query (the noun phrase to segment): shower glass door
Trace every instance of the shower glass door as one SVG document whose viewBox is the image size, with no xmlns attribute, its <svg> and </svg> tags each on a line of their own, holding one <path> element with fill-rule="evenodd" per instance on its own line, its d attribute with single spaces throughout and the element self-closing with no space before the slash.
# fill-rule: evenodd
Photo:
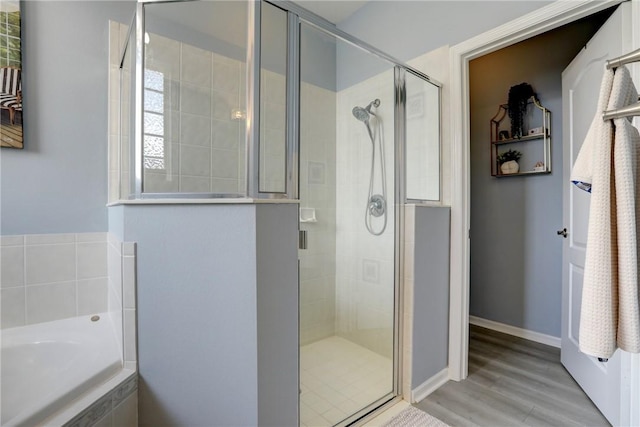
<svg viewBox="0 0 640 427">
<path fill-rule="evenodd" d="M 300 229 L 307 234 L 307 247 L 300 251 L 300 423 L 309 426 L 329 426 L 349 423 L 395 396 L 394 356 L 395 282 L 395 222 L 394 93 L 394 69 L 392 64 L 302 21 L 300 37 Z"/>
</svg>

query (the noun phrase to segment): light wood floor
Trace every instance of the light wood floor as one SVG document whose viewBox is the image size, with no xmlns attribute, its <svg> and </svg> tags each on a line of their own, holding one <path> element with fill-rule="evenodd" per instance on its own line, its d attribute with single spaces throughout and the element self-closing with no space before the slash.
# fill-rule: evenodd
<svg viewBox="0 0 640 427">
<path fill-rule="evenodd" d="M 470 326 L 469 377 L 461 382 L 450 381 L 415 406 L 427 412 L 452 426 L 491 426 L 609 426 L 609 424 L 560 363 L 560 350 L 552 347 L 475 326 Z"/>
</svg>

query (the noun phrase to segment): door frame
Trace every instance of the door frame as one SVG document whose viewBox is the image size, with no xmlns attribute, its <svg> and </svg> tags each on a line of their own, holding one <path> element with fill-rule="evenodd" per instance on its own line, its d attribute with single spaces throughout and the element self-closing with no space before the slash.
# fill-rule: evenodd
<svg viewBox="0 0 640 427">
<path fill-rule="evenodd" d="M 451 166 L 451 235 L 450 258 L 450 307 L 449 330 L 449 378 L 458 382 L 468 376 L 468 345 L 470 254 L 470 114 L 469 91 L 469 61 L 524 40 L 598 12 L 623 2 L 623 0 L 576 0 L 572 1 L 556 1 L 530 13 L 451 47 L 450 52 L 451 84 L 450 88 Z M 629 355 L 625 357 L 627 361 L 627 369 L 623 368 L 623 374 L 630 379 L 631 397 L 640 397 L 640 355 Z M 640 49 L 640 1 L 632 1 L 632 49 Z M 631 402 L 622 402 L 633 425 L 640 424 L 640 408 L 633 410 Z M 640 63 L 631 67 L 634 80 L 640 84 Z"/>
</svg>

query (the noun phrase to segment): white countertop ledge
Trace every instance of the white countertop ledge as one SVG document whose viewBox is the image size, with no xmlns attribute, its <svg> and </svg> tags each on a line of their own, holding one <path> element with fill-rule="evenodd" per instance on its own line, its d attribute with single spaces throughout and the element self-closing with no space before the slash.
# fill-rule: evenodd
<svg viewBox="0 0 640 427">
<path fill-rule="evenodd" d="M 265 199 L 243 198 L 203 198 L 199 199 L 179 198 L 167 199 L 147 199 L 121 200 L 109 203 L 105 206 L 110 207 L 125 205 L 172 205 L 215 204 L 292 204 L 299 204 L 299 200 L 295 199 Z"/>
</svg>

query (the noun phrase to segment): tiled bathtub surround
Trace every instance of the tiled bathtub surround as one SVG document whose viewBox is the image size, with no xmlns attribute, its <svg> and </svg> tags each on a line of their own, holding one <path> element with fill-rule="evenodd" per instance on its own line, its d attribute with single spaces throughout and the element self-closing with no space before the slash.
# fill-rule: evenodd
<svg viewBox="0 0 640 427">
<path fill-rule="evenodd" d="M 26 235 L 0 237 L 0 249 L 1 271 L 0 287 L 2 308 L 1 317 L 1 328 L 8 328 L 56 320 L 71 317 L 108 311 L 108 301 L 107 233 L 83 233 L 77 234 Z"/>
<path fill-rule="evenodd" d="M 136 312 L 135 289 L 136 272 L 135 243 L 121 242 L 110 233 L 81 233 L 73 234 L 0 236 L 0 274 L 1 328 L 10 328 L 90 314 L 108 312 L 113 320 L 119 343 L 122 343 L 123 359 L 127 368 L 135 370 L 136 354 Z"/>
<path fill-rule="evenodd" d="M 118 336 L 118 342 L 123 344 L 123 357 L 125 368 L 134 369 L 137 360 L 136 349 L 136 251 L 135 242 L 121 242 L 112 234 L 108 234 L 107 260 L 109 273 L 108 280 L 108 310 L 113 320 Z"/>
<path fill-rule="evenodd" d="M 97 313 L 107 313 L 111 318 L 122 356 L 123 370 L 105 383 L 90 390 L 48 419 L 51 425 L 80 426 L 137 426 L 137 372 L 136 319 L 136 243 L 120 242 L 112 233 L 80 233 L 67 234 L 0 236 L 0 273 L 1 327 L 5 329 Z"/>
<path fill-rule="evenodd" d="M 133 374 L 119 385 L 106 394 L 80 413 L 70 421 L 65 423 L 63 427 L 84 427 L 88 426 L 105 427 L 133 427 L 138 425 L 138 417 L 137 374 Z"/>
</svg>

